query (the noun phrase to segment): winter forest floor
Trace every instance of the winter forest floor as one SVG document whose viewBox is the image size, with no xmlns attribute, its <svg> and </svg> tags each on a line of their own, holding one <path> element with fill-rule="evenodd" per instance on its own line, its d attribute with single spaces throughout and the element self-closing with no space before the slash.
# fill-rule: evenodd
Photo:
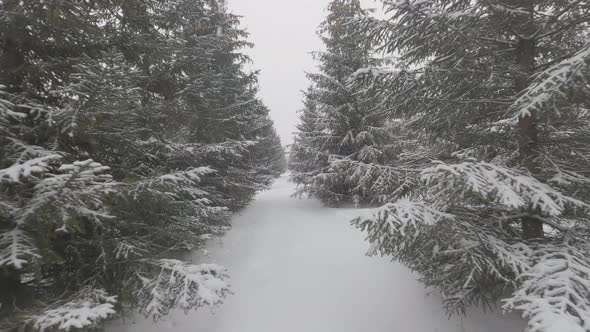
<svg viewBox="0 0 590 332">
<path fill-rule="evenodd" d="M 154 324 L 151 320 L 130 318 L 111 324 L 107 332 L 154 332 L 159 331 L 194 332 L 456 332 L 523 331 L 525 323 L 516 316 L 505 317 L 498 314 L 488 314 L 475 310 L 465 318 L 453 317 L 449 320 L 442 309 L 440 299 L 436 293 L 427 291 L 407 269 L 384 258 L 369 258 L 363 255 L 368 245 L 363 240 L 363 234 L 349 225 L 348 221 L 358 215 L 358 210 L 325 209 L 316 201 L 289 198 L 295 187 L 283 175 L 274 185 L 271 190 L 261 193 L 247 209 L 233 221 L 233 228 L 224 238 L 213 243 L 204 262 L 218 263 L 227 267 L 232 278 L 234 295 L 230 296 L 223 305 L 212 312 L 207 308 L 187 314 L 176 312 L 167 321 Z M 194 260 L 204 260 L 196 256 Z"/>
</svg>

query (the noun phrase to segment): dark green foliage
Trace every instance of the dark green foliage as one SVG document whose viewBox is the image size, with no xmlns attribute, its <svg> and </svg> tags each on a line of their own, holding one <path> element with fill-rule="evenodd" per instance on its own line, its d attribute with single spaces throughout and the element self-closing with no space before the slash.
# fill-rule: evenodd
<svg viewBox="0 0 590 332">
<path fill-rule="evenodd" d="M 11 286 L 0 289 L 0 330 L 20 327 L 66 329 L 68 320 L 61 315 L 89 304 L 98 315 L 84 326 L 95 326 L 114 313 L 115 303 L 132 305 L 157 320 L 175 306 L 185 310 L 219 302 L 228 291 L 223 270 L 216 266 L 192 266 L 172 259 L 200 246 L 205 238 L 223 234 L 230 214 L 242 208 L 284 170 L 284 152 L 266 108 L 257 97 L 256 73 L 247 73 L 242 65 L 249 60 L 240 51 L 249 44 L 236 16 L 227 13 L 221 1 L 102 1 L 5 1 L 0 4 L 0 156 L 0 284 Z M 199 287 L 208 287 L 216 297 L 204 300 L 197 293 Z M 167 284 L 165 280 L 177 280 L 178 284 Z"/>
</svg>

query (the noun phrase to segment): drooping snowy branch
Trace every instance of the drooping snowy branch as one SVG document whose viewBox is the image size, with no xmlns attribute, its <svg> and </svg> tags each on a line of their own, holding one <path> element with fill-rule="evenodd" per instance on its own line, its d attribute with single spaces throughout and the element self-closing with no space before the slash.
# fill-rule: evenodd
<svg viewBox="0 0 590 332">
<path fill-rule="evenodd" d="M 107 172 L 109 168 L 91 160 L 77 161 L 72 164 L 64 164 L 59 168 L 60 174 L 49 174 L 35 186 L 35 196 L 16 214 L 14 222 L 18 225 L 24 224 L 34 217 L 39 209 L 53 203 L 52 208 L 59 210 L 61 216 L 75 215 L 84 216 L 93 220 L 98 220 L 102 218 L 112 218 L 109 214 L 102 211 L 101 197 L 105 194 L 112 191 L 117 184 Z"/>
<path fill-rule="evenodd" d="M 178 308 L 187 311 L 207 305 L 212 306 L 219 305 L 230 291 L 230 287 L 225 269 L 220 266 L 211 264 L 195 265 L 172 259 L 161 259 L 163 260 L 145 262 L 158 270 L 157 277 L 140 276 L 141 288 L 138 294 L 140 301 L 140 309 L 145 315 L 157 320 L 165 316 L 174 308 Z"/>
<path fill-rule="evenodd" d="M 19 182 L 23 178 L 25 178 L 43 173 L 47 171 L 49 162 L 61 158 L 57 155 L 52 155 L 31 159 L 26 161 L 22 163 L 16 163 L 5 169 L 0 169 L 0 183 L 14 183 Z"/>
<path fill-rule="evenodd" d="M 172 172 L 155 178 L 139 182 L 136 191 L 146 191 L 176 204 L 185 204 L 190 212 L 186 212 L 186 219 L 190 220 L 202 218 L 221 218 L 229 213 L 227 207 L 219 206 L 214 202 L 215 194 L 211 192 L 211 188 L 203 186 L 202 183 L 205 177 L 213 175 L 218 172 L 209 167 L 197 167 L 181 171 Z"/>
<path fill-rule="evenodd" d="M 393 203 L 389 203 L 377 209 L 367 210 L 368 214 L 360 217 L 352 221 L 353 225 L 366 232 L 368 241 L 372 244 L 372 248 L 368 254 L 374 255 L 380 252 L 383 254 L 394 254 L 403 248 L 406 242 L 398 241 L 402 238 L 416 238 L 420 233 L 421 226 L 432 225 L 442 220 L 453 220 L 455 217 L 450 214 L 439 211 L 421 202 L 414 202 L 406 198 L 402 198 Z"/>
<path fill-rule="evenodd" d="M 0 184 L 17 183 L 23 179 L 34 175 L 38 175 L 48 170 L 48 164 L 61 158 L 59 154 L 53 151 L 49 151 L 39 146 L 28 144 L 17 138 L 14 131 L 15 124 L 21 125 L 23 120 L 27 117 L 27 113 L 14 111 L 17 107 L 29 109 L 30 105 L 23 104 L 26 102 L 33 103 L 29 101 L 21 101 L 24 103 L 19 103 L 19 98 L 4 91 L 5 87 L 0 84 L 0 134 L 1 140 L 0 144 L 5 144 L 0 151 L 4 153 L 3 158 L 5 158 L 2 163 L 5 168 L 0 168 Z M 12 126 L 12 130 L 8 129 Z"/>
<path fill-rule="evenodd" d="M 0 268 L 5 267 L 12 267 L 16 269 L 22 269 L 31 257 L 38 257 L 37 250 L 32 241 L 22 230 L 15 228 L 15 229 L 1 233 L 0 234 Z"/>
<path fill-rule="evenodd" d="M 510 298 L 505 300 L 504 309 L 508 311 L 516 310 L 522 312 L 523 316 L 529 320 L 527 332 L 584 332 L 590 330 L 590 262 L 587 257 L 589 253 L 587 244 L 578 243 L 574 246 L 566 244 L 540 245 L 530 256 L 531 268 L 520 274 L 518 280 L 522 283 Z"/>
<path fill-rule="evenodd" d="M 195 168 L 180 172 L 173 173 L 164 175 L 157 178 L 157 180 L 164 182 L 168 181 L 176 183 L 191 183 L 193 184 L 201 182 L 203 176 L 215 173 L 215 171 L 209 167 L 198 167 L 200 168 Z"/>
<path fill-rule="evenodd" d="M 113 218 L 103 210 L 102 201 L 103 195 L 111 190 L 115 184 L 106 172 L 108 168 L 89 160 L 82 162 L 76 162 L 62 165 L 59 169 L 61 174 L 44 173 L 39 181 L 35 186 L 33 197 L 22 206 L 12 206 L 7 210 L 6 217 L 10 220 L 12 229 L 6 230 L 0 234 L 0 266 L 10 266 L 21 270 L 31 257 L 36 257 L 38 253 L 34 242 L 27 234 L 25 230 L 38 227 L 39 211 L 43 209 L 52 209 L 60 219 L 53 220 L 56 228 L 62 224 L 61 230 L 67 231 L 66 224 L 77 215 L 99 222 L 103 219 Z M 19 176 L 29 175 L 35 172 L 43 173 L 48 170 L 48 165 L 43 161 L 41 164 L 31 163 L 23 163 L 25 171 L 18 173 L 12 173 L 18 181 Z"/>
<path fill-rule="evenodd" d="M 590 66 L 590 43 L 584 48 L 574 55 L 552 66 L 543 72 L 538 74 L 536 78 L 514 103 L 511 108 L 516 110 L 515 122 L 519 118 L 528 116 L 534 111 L 543 111 L 548 107 L 549 103 L 557 97 L 567 100 L 566 89 L 574 87 L 589 90 Z"/>
<path fill-rule="evenodd" d="M 109 296 L 104 290 L 98 289 L 84 289 L 68 302 L 62 303 L 57 303 L 46 309 L 40 314 L 30 318 L 30 322 L 34 328 L 42 332 L 55 330 L 64 331 L 69 331 L 97 327 L 105 320 L 114 316 L 116 312 L 115 307 L 117 300 L 117 296 Z"/>
<path fill-rule="evenodd" d="M 588 204 L 572 197 L 567 196 L 534 178 L 514 170 L 490 163 L 482 162 L 466 162 L 458 164 L 446 164 L 439 161 L 435 166 L 425 169 L 422 174 L 422 178 L 433 188 L 434 194 L 444 196 L 448 194 L 454 196 L 458 193 L 462 193 L 462 199 L 466 193 L 474 193 L 485 199 L 492 201 L 514 210 L 528 209 L 537 210 L 548 216 L 560 216 L 567 206 L 585 209 L 590 208 Z"/>
</svg>

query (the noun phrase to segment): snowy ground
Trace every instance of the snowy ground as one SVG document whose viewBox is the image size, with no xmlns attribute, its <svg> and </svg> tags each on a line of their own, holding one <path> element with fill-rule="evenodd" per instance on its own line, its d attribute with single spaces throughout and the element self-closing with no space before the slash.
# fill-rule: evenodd
<svg viewBox="0 0 590 332">
<path fill-rule="evenodd" d="M 234 220 L 234 226 L 221 243 L 211 246 L 208 262 L 219 263 L 229 268 L 235 294 L 213 313 L 207 308 L 190 314 L 174 313 L 167 322 L 154 323 L 144 319 L 128 319 L 124 322 L 118 322 L 109 328 L 108 332 L 158 332 L 162 331 L 195 332 L 490 332 L 521 332 L 525 324 L 517 318 L 473 312 L 466 318 L 454 317 L 449 320 L 442 310 L 438 296 L 425 290 L 405 268 L 381 258 L 369 258 L 363 255 L 367 247 L 361 233 L 347 223 L 359 211 L 328 209 L 314 201 L 292 199 L 293 186 L 283 177 L 277 181 L 271 190 L 260 194 L 253 204 Z"/>
</svg>

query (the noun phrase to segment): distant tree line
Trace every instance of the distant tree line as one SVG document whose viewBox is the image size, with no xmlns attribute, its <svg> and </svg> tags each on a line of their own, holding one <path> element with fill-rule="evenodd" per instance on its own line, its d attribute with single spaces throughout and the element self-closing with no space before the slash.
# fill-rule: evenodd
<svg viewBox="0 0 590 332">
<path fill-rule="evenodd" d="M 223 234 L 230 215 L 247 205 L 258 191 L 266 188 L 287 168 L 284 152 L 266 108 L 257 96 L 257 73 L 245 71 L 244 64 L 250 60 L 241 51 L 250 46 L 236 16 L 228 12 L 222 0 L 133 0 L 63 1 L 7 0 L 0 2 L 0 330 L 76 330 L 95 328 L 124 308 L 132 307 L 157 320 L 176 308 L 186 310 L 219 303 L 229 290 L 224 268 L 214 265 L 194 265 L 178 260 L 183 254 L 200 247 L 206 239 Z"/>
<path fill-rule="evenodd" d="M 304 95 L 305 103 L 290 160 L 293 181 L 299 185 L 297 194 L 318 198 L 328 205 L 380 206 L 372 215 L 352 222 L 367 233 L 372 244 L 370 254 L 389 255 L 419 273 L 423 282 L 440 290 L 449 313 L 465 313 L 472 305 L 501 306 L 506 311 L 519 311 L 528 321 L 528 332 L 590 331 L 590 2 L 575 0 L 415 0 L 383 1 L 383 11 L 377 16 L 361 8 L 359 0 L 332 0 L 320 32 L 326 50 L 318 55 L 319 71 L 310 75 L 311 87 Z"/>
</svg>

